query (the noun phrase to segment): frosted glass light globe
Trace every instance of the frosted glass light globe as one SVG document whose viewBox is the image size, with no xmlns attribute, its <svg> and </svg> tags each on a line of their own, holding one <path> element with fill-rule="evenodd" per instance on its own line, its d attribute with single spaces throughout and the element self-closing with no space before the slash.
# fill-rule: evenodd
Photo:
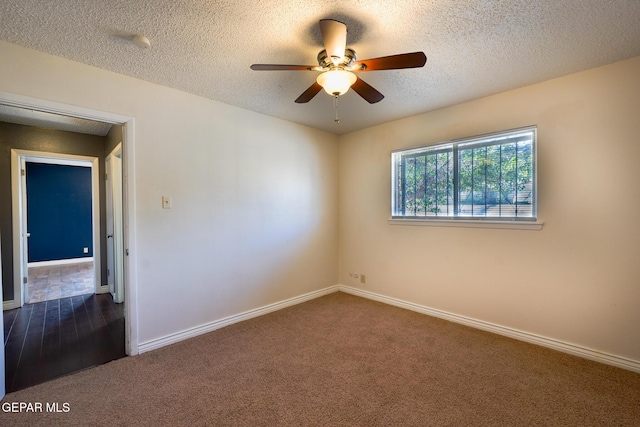
<svg viewBox="0 0 640 427">
<path fill-rule="evenodd" d="M 338 96 L 347 92 L 352 85 L 356 82 L 357 78 L 353 73 L 343 70 L 332 70 L 320 74 L 317 78 L 317 83 L 321 85 L 327 93 L 333 96 Z"/>
</svg>

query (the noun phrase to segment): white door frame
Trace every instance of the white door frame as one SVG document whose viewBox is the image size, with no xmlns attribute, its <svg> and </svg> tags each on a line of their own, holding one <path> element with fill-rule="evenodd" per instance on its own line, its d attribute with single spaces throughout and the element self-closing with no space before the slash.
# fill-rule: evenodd
<svg viewBox="0 0 640 427">
<path fill-rule="evenodd" d="M 122 263 L 124 258 L 123 249 L 122 214 L 122 143 L 118 143 L 114 149 L 105 157 L 105 172 L 107 176 L 106 183 L 106 243 L 107 251 L 106 255 L 108 272 L 107 277 L 108 287 L 116 303 L 121 303 L 124 301 L 123 278 L 123 267 Z"/>
<path fill-rule="evenodd" d="M 135 355 L 139 354 L 138 343 L 138 322 L 136 268 L 136 238 L 135 215 L 136 210 L 135 191 L 135 163 L 134 159 L 135 135 L 135 119 L 130 116 L 112 113 L 15 94 L 7 92 L 0 91 L 0 104 L 35 110 L 115 124 L 123 125 L 123 225 L 124 243 L 124 260 L 125 326 L 125 350 L 128 355 Z M 0 369 L 0 381 L 4 382 L 4 369 Z"/>
<path fill-rule="evenodd" d="M 12 203 L 13 242 L 14 266 L 14 293 L 13 308 L 18 308 L 26 303 L 27 295 L 23 279 L 27 276 L 27 228 L 26 215 L 27 209 L 25 176 L 21 173 L 26 162 L 91 167 L 92 195 L 92 226 L 94 274 L 94 293 L 106 293 L 109 289 L 101 284 L 101 252 L 99 179 L 100 175 L 99 158 L 94 157 L 15 149 L 11 149 Z"/>
</svg>

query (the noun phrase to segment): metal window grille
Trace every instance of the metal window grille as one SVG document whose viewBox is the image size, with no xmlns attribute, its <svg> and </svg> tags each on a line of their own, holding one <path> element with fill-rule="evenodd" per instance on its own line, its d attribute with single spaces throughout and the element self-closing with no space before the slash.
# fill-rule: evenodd
<svg viewBox="0 0 640 427">
<path fill-rule="evenodd" d="M 536 160 L 536 126 L 519 129 L 396 152 L 392 153 L 392 217 L 413 218 L 425 217 L 442 218 L 535 220 L 537 215 Z"/>
</svg>

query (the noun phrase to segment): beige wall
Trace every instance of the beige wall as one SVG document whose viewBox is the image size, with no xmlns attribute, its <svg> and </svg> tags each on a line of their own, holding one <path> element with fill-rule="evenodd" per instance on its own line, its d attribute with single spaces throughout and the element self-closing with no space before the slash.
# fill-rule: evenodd
<svg viewBox="0 0 640 427">
<path fill-rule="evenodd" d="M 340 283 L 382 295 L 519 330 L 640 361 L 640 307 L 640 189 L 640 57 L 634 59 L 371 128 L 340 137 Z M 404 226 L 387 224 L 390 213 L 390 151 L 529 125 L 538 125 L 539 219 L 546 222 L 542 231 Z M 366 285 L 349 276 L 349 272 L 366 273 Z"/>
<path fill-rule="evenodd" d="M 338 137 L 323 132 L 12 45 L 0 41 L 0 90 L 135 117 L 135 225 L 137 232 L 135 263 L 140 343 L 340 283 L 361 289 L 640 361 L 640 340 L 636 329 L 640 321 L 640 226 L 637 220 L 640 147 L 640 58 L 634 59 Z M 391 150 L 534 124 L 539 125 L 539 218 L 546 223 L 542 231 L 423 227 L 389 225 Z M 367 283 L 362 285 L 347 275 L 350 270 L 367 274 Z M 172 196 L 173 210 L 161 210 L 161 195 Z"/>
<path fill-rule="evenodd" d="M 133 215 L 137 232 L 135 261 L 140 344 L 236 314 L 335 285 L 337 281 L 337 136 L 192 95 L 5 43 L 0 41 L 0 91 L 135 117 L 135 190 L 136 209 Z M 173 209 L 161 209 L 162 195 L 172 196 Z M 2 247 L 2 254 L 11 253 L 11 248 Z"/>
</svg>

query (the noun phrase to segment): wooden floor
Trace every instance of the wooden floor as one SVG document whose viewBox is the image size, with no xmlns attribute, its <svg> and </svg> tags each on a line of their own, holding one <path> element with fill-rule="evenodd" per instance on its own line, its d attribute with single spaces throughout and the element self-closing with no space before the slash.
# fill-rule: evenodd
<svg viewBox="0 0 640 427">
<path fill-rule="evenodd" d="M 11 392 L 91 367 L 99 365 L 125 356 L 124 316 L 123 305 L 114 303 L 110 294 L 95 295 L 88 294 L 32 304 L 4 312 L 4 334 L 6 373 L 6 391 Z"/>
</svg>

